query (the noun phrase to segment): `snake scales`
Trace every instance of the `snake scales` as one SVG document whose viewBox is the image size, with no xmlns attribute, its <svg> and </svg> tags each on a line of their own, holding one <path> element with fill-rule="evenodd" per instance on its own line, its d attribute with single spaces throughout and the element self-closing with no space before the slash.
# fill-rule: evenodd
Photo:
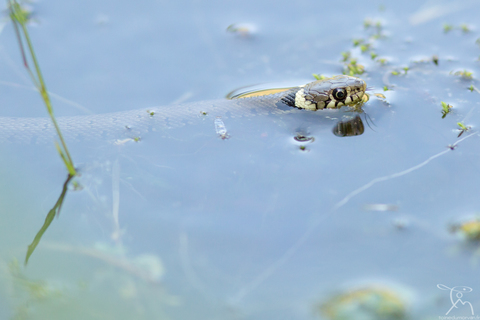
<svg viewBox="0 0 480 320">
<path fill-rule="evenodd" d="M 343 76 L 338 76 L 317 81 L 279 93 L 269 95 L 227 100 L 215 100 L 135 110 L 105 114 L 68 117 L 58 117 L 57 121 L 63 135 L 67 141 L 74 140 L 123 139 L 129 131 L 141 133 L 151 131 L 179 127 L 196 122 L 206 114 L 228 118 L 248 117 L 271 114 L 284 114 L 297 111 L 295 108 L 279 108 L 278 103 L 297 108 L 313 110 L 331 108 L 338 108 L 344 105 L 352 105 L 361 102 L 365 92 L 366 86 L 364 81 L 355 77 Z M 26 118 L 0 117 L 0 143 L 38 143 L 51 142 L 55 135 L 55 131 L 50 118 Z"/>
</svg>

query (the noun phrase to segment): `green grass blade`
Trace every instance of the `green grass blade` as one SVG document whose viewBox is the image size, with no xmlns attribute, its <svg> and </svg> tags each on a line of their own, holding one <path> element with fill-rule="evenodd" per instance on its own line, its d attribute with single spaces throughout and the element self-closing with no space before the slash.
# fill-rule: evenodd
<svg viewBox="0 0 480 320">
<path fill-rule="evenodd" d="M 59 138 L 61 147 L 57 146 L 57 149 L 68 170 L 71 175 L 75 175 L 76 171 L 73 162 L 62 134 L 54 115 L 52 105 L 40 67 L 26 25 L 30 17 L 30 13 L 26 10 L 15 0 L 7 0 L 10 16 L 13 23 L 19 44 L 25 68 L 27 69 L 33 82 L 42 96 L 48 112 Z M 34 74 L 29 66 L 23 43 L 23 38 L 26 43 L 29 51 L 29 56 L 34 66 L 35 72 Z"/>
<path fill-rule="evenodd" d="M 28 247 L 24 264 L 27 265 L 29 259 L 33 253 L 40 241 L 42 237 L 48 228 L 55 217 L 59 215 L 64 200 L 68 189 L 68 184 L 73 177 L 74 176 L 69 174 L 63 186 L 62 192 L 60 196 L 52 209 L 48 213 L 45 219 L 44 223 L 40 229 L 37 233 L 32 242 Z"/>
</svg>

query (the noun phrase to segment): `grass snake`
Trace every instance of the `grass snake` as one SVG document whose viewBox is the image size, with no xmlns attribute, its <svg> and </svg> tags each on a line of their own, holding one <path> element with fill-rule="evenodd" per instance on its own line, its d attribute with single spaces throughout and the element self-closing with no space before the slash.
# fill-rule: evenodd
<svg viewBox="0 0 480 320">
<path fill-rule="evenodd" d="M 216 117 L 229 118 L 248 117 L 272 114 L 286 114 L 299 109 L 317 110 L 339 108 L 344 105 L 352 105 L 360 103 L 363 99 L 367 84 L 361 79 L 349 76 L 341 75 L 309 83 L 303 86 L 292 88 L 282 92 L 268 95 L 248 97 L 229 100 L 218 100 L 198 102 L 104 114 L 67 117 L 58 117 L 57 121 L 67 142 L 71 140 L 105 140 L 125 138 L 131 132 L 142 134 L 149 131 L 179 127 L 196 122 L 206 114 Z M 0 117 L 0 143 L 40 143 L 51 142 L 56 135 L 50 118 L 30 118 Z M 279 104 L 289 107 L 280 108 Z"/>
</svg>

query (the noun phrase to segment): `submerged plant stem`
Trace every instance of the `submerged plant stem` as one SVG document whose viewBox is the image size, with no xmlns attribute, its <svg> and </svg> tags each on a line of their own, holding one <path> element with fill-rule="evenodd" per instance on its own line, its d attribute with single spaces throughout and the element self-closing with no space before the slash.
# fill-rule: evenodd
<svg viewBox="0 0 480 320">
<path fill-rule="evenodd" d="M 48 213 L 45 219 L 44 223 L 40 229 L 37 233 L 32 242 L 28 247 L 27 252 L 24 263 L 26 266 L 30 257 L 33 253 L 40 241 L 43 235 L 46 231 L 55 217 L 59 215 L 64 200 L 68 189 L 68 184 L 73 177 L 74 176 L 69 174 L 66 180 L 63 185 L 62 191 L 57 201 L 53 207 Z"/>
</svg>

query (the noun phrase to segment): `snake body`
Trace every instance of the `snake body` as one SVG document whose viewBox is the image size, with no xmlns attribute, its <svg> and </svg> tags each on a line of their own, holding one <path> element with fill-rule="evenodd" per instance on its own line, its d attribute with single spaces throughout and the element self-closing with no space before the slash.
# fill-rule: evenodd
<svg viewBox="0 0 480 320">
<path fill-rule="evenodd" d="M 203 117 L 210 115 L 228 118 L 248 117 L 272 114 L 280 115 L 295 112 L 294 108 L 279 108 L 278 103 L 297 108 L 314 110 L 319 109 L 332 108 L 359 103 L 364 95 L 366 85 L 364 81 L 355 77 L 343 76 L 338 76 L 313 82 L 306 85 L 275 94 L 230 100 L 220 100 L 206 101 L 145 109 L 141 109 L 105 114 L 68 117 L 58 117 L 57 122 L 66 140 L 98 140 L 122 139 L 146 132 L 178 127 L 197 122 Z M 38 143 L 51 142 L 55 135 L 55 131 L 50 118 L 26 118 L 0 117 L 0 143 Z"/>
</svg>

